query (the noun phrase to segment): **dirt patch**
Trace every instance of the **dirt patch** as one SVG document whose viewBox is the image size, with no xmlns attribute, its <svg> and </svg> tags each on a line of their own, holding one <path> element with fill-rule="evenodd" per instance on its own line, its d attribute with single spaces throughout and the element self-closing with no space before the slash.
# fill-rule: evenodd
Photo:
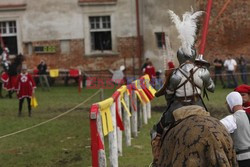
<svg viewBox="0 0 250 167">
<path fill-rule="evenodd" d="M 75 153 L 77 154 L 70 153 L 67 151 L 66 150 L 64 156 L 63 154 L 64 158 L 63 156 L 62 159 L 56 161 L 53 166 L 57 167 L 61 167 L 66 166 L 70 164 L 74 164 L 74 162 L 81 161 L 82 161 L 82 158 L 80 153 Z"/>
</svg>

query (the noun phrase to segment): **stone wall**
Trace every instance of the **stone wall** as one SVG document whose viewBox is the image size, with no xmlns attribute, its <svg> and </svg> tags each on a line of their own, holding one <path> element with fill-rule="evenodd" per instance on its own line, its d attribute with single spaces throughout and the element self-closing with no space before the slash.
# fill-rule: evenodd
<svg viewBox="0 0 250 167">
<path fill-rule="evenodd" d="M 217 0 L 213 2 L 210 20 L 208 36 L 206 44 L 205 55 L 204 53 L 205 58 L 212 62 L 215 56 L 219 56 L 224 60 L 227 53 L 232 53 L 233 57 L 236 58 L 240 56 L 240 54 L 244 54 L 246 59 L 250 60 L 250 1 L 246 0 L 231 0 L 222 14 L 218 18 L 218 15 L 223 6 L 228 0 Z M 206 1 L 202 0 L 196 0 L 197 8 L 201 10 L 206 10 Z"/>
<path fill-rule="evenodd" d="M 42 58 L 47 62 L 48 67 L 52 69 L 55 68 L 63 69 L 76 68 L 81 68 L 85 71 L 93 73 L 99 71 L 107 71 L 103 73 L 108 73 L 108 69 L 114 70 L 125 64 L 127 68 L 128 74 L 132 74 L 135 67 L 139 66 L 138 62 L 138 58 L 136 52 L 138 48 L 137 41 L 135 37 L 121 37 L 117 38 L 117 47 L 118 53 L 116 54 L 94 55 L 86 56 L 84 49 L 84 39 L 77 39 L 69 41 L 70 48 L 69 53 L 62 53 L 61 46 L 61 41 L 57 40 L 45 41 L 38 41 L 29 43 L 33 48 L 36 46 L 56 46 L 56 53 L 37 53 L 33 50 L 32 54 L 29 55 L 28 49 L 28 45 L 23 45 L 24 54 L 26 58 L 26 62 L 31 69 L 35 68 L 39 63 Z"/>
</svg>

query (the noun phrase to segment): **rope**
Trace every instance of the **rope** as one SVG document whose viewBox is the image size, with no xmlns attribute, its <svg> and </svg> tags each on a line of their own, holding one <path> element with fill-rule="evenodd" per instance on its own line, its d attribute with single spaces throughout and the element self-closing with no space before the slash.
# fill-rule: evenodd
<svg viewBox="0 0 250 167">
<path fill-rule="evenodd" d="M 8 134 L 1 136 L 0 139 L 15 135 L 16 134 L 32 129 L 40 126 L 47 123 L 52 121 L 65 115 L 69 113 L 77 108 L 88 101 L 95 96 L 100 92 L 101 92 L 101 89 L 100 89 L 91 96 L 86 99 L 86 100 L 72 108 L 65 112 L 55 117 L 48 120 L 32 126 L 18 131 Z"/>
</svg>

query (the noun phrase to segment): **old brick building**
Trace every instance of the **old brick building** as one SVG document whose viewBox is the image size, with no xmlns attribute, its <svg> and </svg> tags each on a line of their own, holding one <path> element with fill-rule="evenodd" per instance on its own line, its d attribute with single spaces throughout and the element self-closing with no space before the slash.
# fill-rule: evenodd
<svg viewBox="0 0 250 167">
<path fill-rule="evenodd" d="M 195 10 L 205 10 L 205 6 L 207 1 L 203 0 L 137 0 L 48 0 L 0 0 L 0 31 L 5 43 L 9 48 L 12 54 L 23 53 L 30 68 L 34 68 L 38 64 L 41 59 L 45 59 L 50 68 L 72 68 L 81 67 L 86 71 L 94 73 L 97 71 L 106 71 L 117 68 L 124 63 L 130 73 L 138 72 L 145 57 L 150 57 L 157 70 L 163 68 L 163 60 L 161 46 L 162 31 L 165 35 L 166 41 L 170 41 L 170 45 L 172 49 L 170 53 L 174 56 L 175 52 L 179 46 L 180 42 L 177 38 L 177 33 L 174 26 L 171 22 L 167 13 L 168 9 L 174 10 L 179 15 L 193 6 Z M 224 56 L 224 53 L 231 52 L 236 55 L 243 53 L 249 56 L 249 2 L 245 0 L 231 0 L 223 14 L 214 21 L 220 10 L 226 2 L 217 0 L 213 5 L 209 33 L 205 55 L 206 59 L 212 60 L 215 53 Z"/>
</svg>

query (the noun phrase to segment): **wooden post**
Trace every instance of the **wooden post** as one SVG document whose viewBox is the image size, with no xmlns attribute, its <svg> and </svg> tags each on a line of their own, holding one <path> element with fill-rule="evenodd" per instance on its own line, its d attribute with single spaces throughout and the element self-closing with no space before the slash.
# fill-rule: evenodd
<svg viewBox="0 0 250 167">
<path fill-rule="evenodd" d="M 110 132 L 108 136 L 109 136 L 109 154 L 110 166 L 113 167 L 118 167 L 118 156 L 117 152 L 118 154 L 117 141 L 117 134 L 116 129 L 117 125 L 116 118 L 116 113 L 115 104 L 114 102 L 111 106 L 111 112 L 113 127 L 114 130 L 111 132 Z"/>
<path fill-rule="evenodd" d="M 99 167 L 107 167 L 107 166 L 106 158 L 105 149 L 103 150 L 99 150 L 98 153 L 98 157 Z M 104 138 L 102 128 L 102 122 L 100 112 L 100 111 L 99 109 L 97 116 L 97 130 L 100 135 L 101 140 L 104 145 Z"/>
<path fill-rule="evenodd" d="M 117 128 L 117 139 L 118 151 L 118 155 L 121 156 L 122 156 L 122 132 L 118 126 Z M 118 112 L 122 118 L 121 106 L 120 95 L 117 99 L 118 103 Z"/>
<path fill-rule="evenodd" d="M 151 117 L 151 103 L 149 101 L 146 105 L 147 114 L 147 118 L 150 119 Z"/>
<path fill-rule="evenodd" d="M 132 113 L 132 120 L 131 118 L 132 122 L 131 124 L 132 130 L 132 137 L 137 137 L 138 135 L 138 129 L 137 131 L 138 127 L 137 114 L 138 110 L 137 105 L 137 97 L 134 91 L 132 93 L 132 98 L 133 102 L 135 105 L 136 110 L 135 111 L 133 107 L 131 107 L 132 111 L 131 109 Z"/>
<path fill-rule="evenodd" d="M 142 126 L 142 102 L 141 104 L 140 100 L 137 99 L 137 104 L 138 108 L 137 106 L 138 110 L 138 113 L 137 111 L 138 117 L 138 130 L 140 130 Z"/>
<path fill-rule="evenodd" d="M 143 120 L 144 124 L 147 124 L 148 122 L 148 116 L 147 111 L 146 104 L 142 104 L 142 108 L 143 112 L 142 110 L 143 114 Z"/>
<path fill-rule="evenodd" d="M 131 146 L 131 127 L 130 118 L 126 111 L 125 112 L 125 108 L 123 111 L 124 117 L 123 115 L 124 119 L 125 135 L 125 140 L 126 140 L 125 142 L 127 146 Z M 124 98 L 126 105 L 128 108 L 129 110 L 129 98 L 127 93 L 124 93 Z"/>
</svg>

